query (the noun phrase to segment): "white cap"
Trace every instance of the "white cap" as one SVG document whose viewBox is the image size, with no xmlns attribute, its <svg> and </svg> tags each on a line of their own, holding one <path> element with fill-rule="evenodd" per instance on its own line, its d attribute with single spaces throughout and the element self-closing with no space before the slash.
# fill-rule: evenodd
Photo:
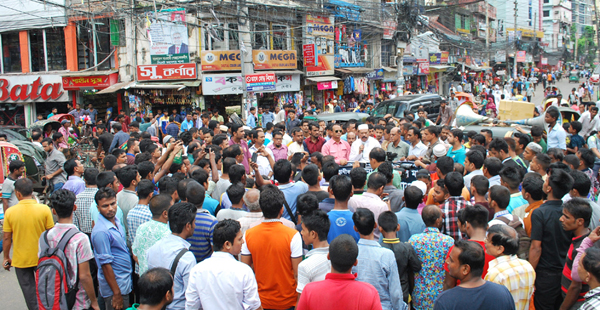
<svg viewBox="0 0 600 310">
<path fill-rule="evenodd" d="M 369 129 L 368 124 L 362 124 L 358 126 L 358 130 L 360 131 L 361 130 L 367 130 Z"/>
<path fill-rule="evenodd" d="M 219 127 L 221 131 L 226 132 L 228 131 L 228 127 L 225 125 L 220 125 Z"/>
<path fill-rule="evenodd" d="M 439 158 L 440 157 L 444 156 L 448 153 L 447 152 L 446 148 L 444 144 L 437 144 L 433 149 L 433 155 Z"/>
<path fill-rule="evenodd" d="M 418 180 L 411 182 L 410 186 L 414 186 L 419 188 L 423 193 L 423 195 L 424 195 L 428 194 L 426 193 L 427 189 L 427 185 L 422 181 Z"/>
</svg>

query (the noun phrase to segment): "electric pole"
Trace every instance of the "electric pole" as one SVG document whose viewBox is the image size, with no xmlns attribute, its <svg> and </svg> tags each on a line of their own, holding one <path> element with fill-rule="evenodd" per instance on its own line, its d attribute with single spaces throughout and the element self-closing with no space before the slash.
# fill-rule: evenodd
<svg viewBox="0 0 600 310">
<path fill-rule="evenodd" d="M 484 2 L 485 15 L 486 21 L 485 37 L 486 43 L 486 50 L 488 66 L 490 66 L 491 63 L 489 49 L 489 21 L 488 8 L 488 4 L 487 0 L 485 1 Z"/>
<path fill-rule="evenodd" d="M 518 0 L 515 0 L 514 3 L 515 7 L 514 8 L 515 13 L 514 14 L 514 33 L 515 49 L 514 60 L 513 79 L 515 79 L 516 81 L 517 75 L 517 51 L 518 53 L 517 44 L 517 8 Z"/>
<path fill-rule="evenodd" d="M 246 74 L 253 73 L 251 36 L 248 17 L 248 8 L 245 4 L 245 1 L 240 1 L 244 5 L 238 4 L 238 12 L 240 12 L 243 17 L 238 17 L 239 42 L 240 50 L 241 64 L 242 86 L 241 118 L 245 121 L 247 113 L 248 95 L 246 83 Z"/>
</svg>

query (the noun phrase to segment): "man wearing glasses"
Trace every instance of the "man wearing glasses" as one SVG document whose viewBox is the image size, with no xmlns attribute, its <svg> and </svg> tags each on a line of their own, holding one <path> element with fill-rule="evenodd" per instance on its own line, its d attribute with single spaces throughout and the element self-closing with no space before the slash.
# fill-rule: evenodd
<svg viewBox="0 0 600 310">
<path fill-rule="evenodd" d="M 342 127 L 336 123 L 332 128 L 333 134 L 332 138 L 323 145 L 322 152 L 324 156 L 328 155 L 332 155 L 335 159 L 336 163 L 343 166 L 347 164 L 350 153 L 351 148 L 349 144 L 345 141 L 341 139 L 342 133 Z"/>
</svg>

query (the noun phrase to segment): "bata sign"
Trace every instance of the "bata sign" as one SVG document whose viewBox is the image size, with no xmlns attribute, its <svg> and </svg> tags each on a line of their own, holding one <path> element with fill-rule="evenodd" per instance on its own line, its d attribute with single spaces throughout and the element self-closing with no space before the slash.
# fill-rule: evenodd
<svg viewBox="0 0 600 310">
<path fill-rule="evenodd" d="M 196 63 L 187 63 L 185 64 L 177 64 L 173 65 L 169 64 L 165 65 L 139 65 L 137 68 L 137 77 L 139 81 L 151 80 L 169 80 L 192 79 L 197 79 L 196 67 Z"/>
<path fill-rule="evenodd" d="M 62 80 L 61 76 L 55 75 L 29 76 L 24 75 L 20 76 L 8 76 L 0 77 L 0 102 L 11 102 L 16 103 L 37 101 L 40 102 L 56 102 L 67 101 L 69 100 L 67 92 L 64 91 L 62 87 Z"/>
</svg>

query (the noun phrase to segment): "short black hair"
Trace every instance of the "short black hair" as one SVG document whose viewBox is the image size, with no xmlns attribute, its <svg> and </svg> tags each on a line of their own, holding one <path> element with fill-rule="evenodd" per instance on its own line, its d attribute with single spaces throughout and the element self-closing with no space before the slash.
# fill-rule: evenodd
<svg viewBox="0 0 600 310">
<path fill-rule="evenodd" d="M 385 161 L 384 163 L 383 161 L 377 169 L 377 171 L 383 174 L 386 178 L 387 184 L 391 183 L 393 181 L 394 175 L 394 169 L 391 163 L 392 162 Z"/>
<path fill-rule="evenodd" d="M 134 164 L 139 165 L 139 164 L 144 162 L 148 162 L 152 159 L 152 155 L 150 153 L 146 152 L 141 152 L 143 153 L 138 153 L 135 157 Z"/>
<path fill-rule="evenodd" d="M 475 151 L 479 152 L 482 156 L 483 157 L 482 161 L 482 165 L 483 167 L 483 162 L 487 157 L 487 152 L 486 148 L 482 145 L 472 145 L 470 149 L 470 151 Z"/>
<path fill-rule="evenodd" d="M 329 256 L 331 263 L 333 269 L 338 272 L 348 272 L 356 262 L 358 255 L 358 247 L 356 242 L 354 238 L 347 234 L 341 234 L 334 239 L 331 243 L 329 247 Z"/>
<path fill-rule="evenodd" d="M 418 205 L 423 202 L 423 194 L 422 190 L 415 186 L 408 186 L 404 192 L 405 204 L 406 207 L 410 209 L 417 209 Z"/>
<path fill-rule="evenodd" d="M 104 167 L 106 171 L 112 171 L 113 167 L 116 165 L 117 161 L 117 157 L 111 154 L 107 154 L 109 155 L 106 155 L 103 161 Z"/>
<path fill-rule="evenodd" d="M 380 163 L 385 161 L 386 159 L 386 152 L 383 148 L 379 147 L 374 147 L 369 154 L 369 158 L 374 160 Z"/>
<path fill-rule="evenodd" d="M 509 189 L 503 186 L 499 185 L 493 185 L 489 190 L 489 194 L 490 200 L 495 202 L 498 204 L 498 208 L 503 210 L 507 208 L 510 202 L 510 193 Z"/>
<path fill-rule="evenodd" d="M 96 204 L 99 205 L 99 201 L 103 199 L 112 198 L 116 198 L 116 194 L 114 190 L 112 188 L 108 188 L 104 187 L 105 188 L 99 188 L 94 197 Z"/>
<path fill-rule="evenodd" d="M 139 172 L 141 178 L 144 179 L 152 172 L 154 171 L 155 167 L 155 166 L 152 162 L 148 161 L 145 161 L 138 164 L 138 174 Z"/>
<path fill-rule="evenodd" d="M 551 164 L 551 159 L 548 154 L 539 153 L 534 157 L 536 161 L 541 167 L 544 171 L 548 172 L 548 169 Z"/>
<path fill-rule="evenodd" d="M 591 247 L 585 250 L 585 255 L 581 262 L 584 269 L 596 278 L 597 280 L 600 279 L 600 249 L 596 247 Z"/>
<path fill-rule="evenodd" d="M 74 174 L 74 170 L 77 166 L 76 160 L 77 161 L 79 160 L 76 158 L 71 158 L 64 163 L 63 167 L 68 176 L 70 176 Z M 21 162 L 19 161 L 12 161 L 15 162 Z M 11 171 L 9 166 L 10 173 L 12 170 Z"/>
<path fill-rule="evenodd" d="M 302 194 L 297 197 L 296 209 L 298 214 L 304 217 L 305 215 L 309 214 L 318 209 L 319 209 L 319 202 L 317 199 L 316 195 L 311 192 L 307 192 L 307 193 Z"/>
<path fill-rule="evenodd" d="M 538 173 L 538 177 L 532 177 L 528 176 L 524 178 L 522 184 L 522 188 L 524 192 L 529 193 L 532 199 L 536 201 L 542 200 L 544 198 L 544 194 L 543 187 L 544 181 Z"/>
<path fill-rule="evenodd" d="M 532 137 L 537 137 L 542 136 L 544 129 L 543 127 L 538 125 L 535 125 L 531 127 L 530 133 Z"/>
<path fill-rule="evenodd" d="M 314 164 L 307 164 L 302 171 L 302 178 L 309 186 L 313 186 L 317 184 L 320 173 L 318 167 Z"/>
<path fill-rule="evenodd" d="M 180 180 L 174 177 L 164 176 L 158 181 L 159 193 L 171 195 L 177 191 L 178 184 Z"/>
<path fill-rule="evenodd" d="M 204 186 L 197 182 L 190 182 L 187 184 L 186 191 L 186 195 L 188 202 L 193 204 L 194 205 L 198 208 L 202 207 L 203 204 L 205 199 L 205 190 Z"/>
<path fill-rule="evenodd" d="M 509 149 L 507 142 L 502 138 L 495 138 L 489 143 L 488 148 L 491 151 L 493 148 L 496 151 L 502 151 L 508 155 Z"/>
<path fill-rule="evenodd" d="M 329 182 L 332 177 L 339 174 L 339 165 L 333 161 L 327 161 L 322 164 L 323 176 L 326 182 Z"/>
<path fill-rule="evenodd" d="M 333 193 L 335 200 L 340 201 L 345 201 L 349 198 L 352 193 L 353 188 L 351 180 L 348 176 L 342 175 L 336 175 L 330 180 L 329 185 Z"/>
<path fill-rule="evenodd" d="M 551 187 L 554 198 L 561 199 L 572 189 L 574 181 L 572 177 L 565 171 L 561 169 L 553 169 L 548 177 L 548 182 L 550 187 Z"/>
<path fill-rule="evenodd" d="M 463 141 L 463 131 L 459 129 L 454 129 L 450 131 L 453 136 L 461 142 Z"/>
<path fill-rule="evenodd" d="M 10 162 L 9 167 L 9 172 L 12 173 L 16 170 L 21 169 L 19 168 L 25 167 L 25 163 L 23 161 L 19 160 L 14 160 Z M 65 170 L 66 172 L 66 167 Z M 66 163 L 65 164 L 66 166 Z"/>
<path fill-rule="evenodd" d="M 373 231 L 375 227 L 375 221 L 374 214 L 371 210 L 364 208 L 357 208 L 352 216 L 352 219 L 357 230 L 361 235 L 370 235 Z"/>
<path fill-rule="evenodd" d="M 161 216 L 164 211 L 168 210 L 171 205 L 172 201 L 172 197 L 170 195 L 164 194 L 160 194 L 151 198 L 149 204 L 149 208 L 151 212 L 153 217 L 157 217 Z"/>
<path fill-rule="evenodd" d="M 181 233 L 187 224 L 193 225 L 194 221 L 195 221 L 197 209 L 193 204 L 186 202 L 180 202 L 175 204 L 168 209 L 168 213 L 169 225 L 171 232 L 178 234 Z"/>
<path fill-rule="evenodd" d="M 232 184 L 227 188 L 226 192 L 229 199 L 232 204 L 237 204 L 242 200 L 243 196 L 245 193 L 245 189 L 244 185 L 240 182 L 237 182 Z"/>
<path fill-rule="evenodd" d="M 382 173 L 378 172 L 372 172 L 370 176 L 368 177 L 367 186 L 369 189 L 373 189 L 376 190 L 382 187 L 384 187 L 388 183 L 386 177 Z"/>
<path fill-rule="evenodd" d="M 479 204 L 472 206 L 468 206 L 465 208 L 461 209 L 461 211 L 464 210 L 463 213 L 464 222 L 470 223 L 474 228 L 478 228 L 486 230 L 488 225 L 489 213 L 488 209 L 483 206 Z"/>
<path fill-rule="evenodd" d="M 179 180 L 177 184 L 177 192 L 180 200 L 183 201 L 187 201 L 186 191 L 187 189 L 187 184 L 188 186 L 189 182 L 194 181 L 193 179 L 189 178 L 184 178 L 186 179 Z"/>
<path fill-rule="evenodd" d="M 150 194 L 154 192 L 154 185 L 151 180 L 144 179 L 139 182 L 137 186 L 136 191 L 138 195 L 139 198 L 143 199 L 147 198 Z"/>
<path fill-rule="evenodd" d="M 394 212 L 390 211 L 385 211 L 380 214 L 378 218 L 378 225 L 380 229 L 380 231 L 387 232 L 394 232 L 396 229 L 398 225 L 398 221 L 397 216 Z"/>
<path fill-rule="evenodd" d="M 446 156 L 442 156 L 437 159 L 436 166 L 440 171 L 443 175 L 447 175 L 449 173 L 454 171 L 454 161 L 452 157 Z"/>
<path fill-rule="evenodd" d="M 447 189 L 450 196 L 461 196 L 464 185 L 464 181 L 463 177 L 460 173 L 456 172 L 451 172 L 447 174 L 446 175 L 444 179 L 444 184 Z"/>
<path fill-rule="evenodd" d="M 72 215 L 76 199 L 76 195 L 72 191 L 64 189 L 59 189 L 53 193 L 50 197 L 50 207 L 55 210 L 56 213 L 59 218 L 68 218 Z"/>
<path fill-rule="evenodd" d="M 519 247 L 519 240 L 515 229 L 507 225 L 493 225 L 488 229 L 487 233 L 491 243 L 495 246 L 503 246 L 504 248 L 503 255 L 516 255 L 518 251 Z"/>
<path fill-rule="evenodd" d="M 488 192 L 489 186 L 489 181 L 485 176 L 481 175 L 476 175 L 471 179 L 471 183 L 470 186 L 475 188 L 476 191 L 478 195 L 483 196 Z"/>
<path fill-rule="evenodd" d="M 91 167 L 87 167 L 89 168 L 85 168 L 84 172 L 83 177 L 86 183 L 86 185 L 90 186 L 93 185 L 97 185 L 97 177 L 99 173 L 99 170 L 95 168 Z"/>
<path fill-rule="evenodd" d="M 455 242 L 454 248 L 462 250 L 458 257 L 460 265 L 470 265 L 470 274 L 474 277 L 479 277 L 482 275 L 485 263 L 485 252 L 482 246 L 478 243 L 474 241 L 469 241 L 460 239 Z"/>
<path fill-rule="evenodd" d="M 563 209 L 568 211 L 576 219 L 582 218 L 584 221 L 584 228 L 589 226 L 593 210 L 590 205 L 585 199 L 581 198 L 573 198 L 563 204 Z"/>
<path fill-rule="evenodd" d="M 596 157 L 592 150 L 584 148 L 580 148 L 578 151 L 580 155 L 581 159 L 584 163 L 584 165 L 588 168 L 593 168 Z"/>
<path fill-rule="evenodd" d="M 509 189 L 514 190 L 518 189 L 519 185 L 521 182 L 523 177 L 518 169 L 512 166 L 506 166 L 501 170 L 499 174 L 501 178 L 501 180 L 507 184 Z"/>
<path fill-rule="evenodd" d="M 580 171 L 576 170 L 574 170 L 568 173 L 573 179 L 573 184 L 572 189 L 573 189 L 577 190 L 580 196 L 583 197 L 587 197 L 590 191 L 591 187 L 591 181 L 589 177 L 584 173 Z"/>
<path fill-rule="evenodd" d="M 580 161 L 576 154 L 569 154 L 564 157 L 564 161 L 568 164 L 573 166 L 574 169 L 578 169 L 580 165 Z"/>
<path fill-rule="evenodd" d="M 216 251 L 222 251 L 225 242 L 229 241 L 233 245 L 237 235 L 241 230 L 241 226 L 239 221 L 231 219 L 226 219 L 218 222 L 215 226 L 213 232 L 213 245 Z"/>
<path fill-rule="evenodd" d="M 557 161 L 562 162 L 564 159 L 564 152 L 562 149 L 558 148 L 548 148 L 546 154 L 552 158 L 553 156 Z"/>
<path fill-rule="evenodd" d="M 350 172 L 350 176 L 353 188 L 360 189 L 364 188 L 365 184 L 366 184 L 367 176 L 368 175 L 365 169 L 361 167 L 354 167 Z"/>
<path fill-rule="evenodd" d="M 486 143 L 486 139 L 484 135 L 480 134 L 475 134 L 471 139 L 474 141 L 478 142 L 481 145 L 485 145 Z"/>
<path fill-rule="evenodd" d="M 289 183 L 292 172 L 292 166 L 291 162 L 286 159 L 279 159 L 274 165 L 273 170 L 274 174 L 273 175 L 274 179 L 280 183 L 284 184 Z"/>
<path fill-rule="evenodd" d="M 242 182 L 243 177 L 245 176 L 245 167 L 242 165 L 234 165 L 230 167 L 228 172 L 229 174 L 230 181 L 231 183 L 235 183 Z"/>
<path fill-rule="evenodd" d="M 316 210 L 306 215 L 302 215 L 302 224 L 306 227 L 308 231 L 315 231 L 319 237 L 319 241 L 326 241 L 328 237 L 328 233 L 330 228 L 330 221 L 328 216 L 326 212 L 322 210 Z"/>
<path fill-rule="evenodd" d="M 109 185 L 113 183 L 116 176 L 114 172 L 110 171 L 105 171 L 98 174 L 96 179 L 96 183 L 99 189 L 100 188 L 104 188 Z"/>
<path fill-rule="evenodd" d="M 136 180 L 138 173 L 137 165 L 128 165 L 118 170 L 117 175 L 118 178 L 120 182 L 125 188 L 129 187 L 134 180 Z"/>
<path fill-rule="evenodd" d="M 201 185 L 204 185 L 208 180 L 209 175 L 208 174 L 204 169 L 197 169 L 193 171 L 191 176 L 192 178 L 193 179 Z"/>
<path fill-rule="evenodd" d="M 283 207 L 285 201 L 285 197 L 282 191 L 274 185 L 269 184 L 261 187 L 261 191 L 259 200 L 259 204 L 263 212 L 263 216 L 267 219 L 272 219 L 277 218 Z M 291 218 L 296 215 L 290 214 Z"/>
<path fill-rule="evenodd" d="M 140 303 L 153 306 L 160 304 L 168 292 L 172 292 L 173 286 L 173 278 L 169 271 L 164 268 L 159 267 L 148 270 L 139 277 L 138 284 L 138 288 L 140 296 Z"/>
<path fill-rule="evenodd" d="M 59 139 L 64 136 L 61 133 L 57 132 L 55 132 L 52 136 L 52 140 L 55 141 L 59 140 Z M 5 138 L 7 138 L 6 136 Z"/>
<path fill-rule="evenodd" d="M 485 159 L 484 164 L 485 169 L 487 169 L 489 174 L 493 176 L 499 175 L 500 172 L 503 167 L 502 161 L 499 159 L 495 157 L 489 157 Z"/>
</svg>

